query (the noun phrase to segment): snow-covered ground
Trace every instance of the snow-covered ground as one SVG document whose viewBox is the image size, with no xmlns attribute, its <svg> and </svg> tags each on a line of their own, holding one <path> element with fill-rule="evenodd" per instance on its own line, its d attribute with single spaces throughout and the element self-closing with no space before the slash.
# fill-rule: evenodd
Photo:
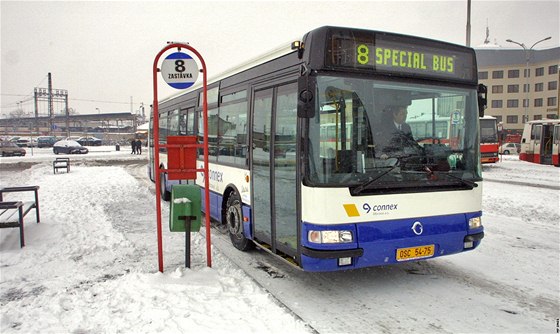
<svg viewBox="0 0 560 334">
<path fill-rule="evenodd" d="M 50 149 L 34 149 L 34 156 L 18 157 L 1 158 L 0 186 L 39 185 L 41 223 L 35 224 L 32 211 L 25 226 L 26 246 L 20 250 L 18 229 L 0 229 L 0 305 L 2 311 L 0 333 L 193 333 L 208 332 L 253 333 L 275 332 L 308 333 L 305 325 L 276 303 L 273 298 L 219 253 L 213 252 L 213 268 L 206 267 L 205 238 L 193 233 L 192 269 L 184 269 L 184 233 L 173 234 L 165 228 L 168 215 L 164 214 L 164 273 L 158 273 L 155 202 L 149 181 L 141 182 L 126 171 L 145 174 L 147 155 L 131 155 L 127 148 L 117 153 L 113 147 L 94 147 L 89 155 L 72 156 L 71 173 L 53 174 L 52 161 L 55 157 Z M 15 162 L 40 162 L 22 171 Z M 96 166 L 108 161 L 122 166 Z M 6 198 L 15 198 L 11 193 Z"/>
<path fill-rule="evenodd" d="M 421 332 L 557 332 L 559 315 L 559 209 L 560 169 L 518 161 L 517 156 L 507 157 L 500 163 L 484 167 L 484 220 L 487 236 L 477 251 L 414 264 L 332 274 L 298 273 L 284 279 L 271 277 L 265 282 L 256 282 L 214 246 L 212 268 L 206 267 L 205 238 L 197 233 L 192 233 L 192 269 L 184 269 L 184 233 L 172 233 L 166 228 L 168 216 L 164 209 L 164 273 L 157 272 L 157 252 L 154 186 L 146 177 L 147 155 L 131 155 L 127 147 L 118 152 L 108 146 L 92 148 L 91 154 L 72 157 L 71 173 L 53 174 L 52 165 L 55 156 L 50 149 L 34 149 L 33 156 L 0 158 L 0 186 L 40 185 L 41 223 L 35 224 L 33 213 L 27 216 L 25 228 L 26 247 L 19 248 L 19 233 L 17 229 L 0 229 L 0 333 L 309 333 L 316 330 L 322 333 Z M 408 276 L 399 274 L 402 268 L 413 276 L 422 278 L 417 285 L 405 283 Z M 427 309 L 416 313 L 405 305 L 422 301 Z M 295 315 L 265 290 L 264 285 L 300 316 Z M 292 293 L 281 288 L 290 283 L 302 287 Z M 353 305 L 360 296 L 364 299 L 372 299 L 368 305 Z M 313 296 L 317 281 L 326 293 Z M 543 187 L 530 187 L 517 182 L 537 183 Z M 260 254 L 261 259 L 275 261 L 269 256 Z M 353 290 L 335 291 L 346 285 Z M 377 292 L 379 299 L 365 297 Z M 479 309 L 465 309 L 470 305 L 477 305 Z M 308 307 L 307 297 L 316 308 Z M 383 288 L 376 292 L 373 283 Z M 470 297 L 471 290 L 481 294 Z M 430 315 L 431 308 L 440 313 Z"/>
</svg>

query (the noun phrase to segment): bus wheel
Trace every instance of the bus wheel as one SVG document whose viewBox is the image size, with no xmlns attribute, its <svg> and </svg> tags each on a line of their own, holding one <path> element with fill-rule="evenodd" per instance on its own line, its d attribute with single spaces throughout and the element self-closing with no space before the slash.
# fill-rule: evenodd
<svg viewBox="0 0 560 334">
<path fill-rule="evenodd" d="M 236 248 L 242 251 L 246 251 L 251 249 L 255 246 L 251 241 L 244 236 L 243 231 L 243 217 L 241 207 L 241 201 L 239 195 L 234 190 L 230 195 L 227 201 L 226 208 L 226 222 L 229 232 L 232 243 Z"/>
<path fill-rule="evenodd" d="M 169 201 L 171 196 L 170 192 L 166 190 L 166 188 L 165 186 L 167 177 L 165 176 L 168 174 L 164 173 L 161 173 L 160 178 L 160 193 L 161 199 L 165 201 Z"/>
</svg>

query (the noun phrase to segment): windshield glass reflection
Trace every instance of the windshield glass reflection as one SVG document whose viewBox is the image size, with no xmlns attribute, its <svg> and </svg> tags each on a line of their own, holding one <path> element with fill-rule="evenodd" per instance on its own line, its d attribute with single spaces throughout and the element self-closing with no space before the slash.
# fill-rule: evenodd
<svg viewBox="0 0 560 334">
<path fill-rule="evenodd" d="M 359 192 L 369 189 L 398 187 L 447 186 L 468 187 L 477 186 L 473 182 L 481 179 L 479 156 L 478 117 L 475 91 L 459 88 L 326 76 L 321 76 L 317 82 L 319 100 L 318 111 L 310 122 L 308 148 L 309 160 L 308 181 L 316 185 L 356 187 Z"/>
</svg>

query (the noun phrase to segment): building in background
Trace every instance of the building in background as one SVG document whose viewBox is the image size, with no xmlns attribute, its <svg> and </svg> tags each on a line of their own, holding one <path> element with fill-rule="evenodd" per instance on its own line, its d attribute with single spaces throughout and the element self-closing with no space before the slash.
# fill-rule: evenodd
<svg viewBox="0 0 560 334">
<path fill-rule="evenodd" d="M 529 50 L 528 78 L 527 74 L 527 64 L 526 51 L 521 48 L 517 49 L 507 49 L 494 45 L 486 45 L 475 48 L 479 70 L 479 82 L 485 84 L 488 88 L 488 107 L 485 114 L 496 117 L 501 124 L 505 133 L 510 134 L 521 134 L 523 130 L 525 112 L 529 121 L 548 118 L 553 119 L 559 119 L 559 83 L 560 47 L 542 50 Z"/>
<path fill-rule="evenodd" d="M 120 112 L 118 113 L 80 114 L 68 115 L 55 115 L 51 119 L 47 116 L 31 117 L 22 117 L 0 118 L 0 139 L 4 139 L 14 137 L 34 138 L 40 136 L 54 136 L 60 138 L 76 136 L 75 137 L 93 136 L 102 140 L 105 144 L 109 144 L 119 142 L 127 142 L 129 139 L 137 136 L 137 127 L 145 122 L 144 114 L 135 114 L 128 112 Z"/>
</svg>

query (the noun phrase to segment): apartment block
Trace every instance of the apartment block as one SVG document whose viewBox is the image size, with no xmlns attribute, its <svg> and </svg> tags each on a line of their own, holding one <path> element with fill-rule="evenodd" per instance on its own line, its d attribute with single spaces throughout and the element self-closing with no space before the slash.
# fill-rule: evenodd
<svg viewBox="0 0 560 334">
<path fill-rule="evenodd" d="M 502 123 L 504 130 L 510 133 L 521 133 L 525 122 L 525 115 L 529 121 L 547 118 L 552 119 L 559 119 L 559 108 L 560 90 L 559 86 L 560 76 L 559 68 L 560 64 L 560 47 L 550 49 L 526 51 L 522 49 L 511 49 L 493 48 L 475 49 L 477 57 L 479 82 L 485 84 L 488 88 L 488 107 L 485 114 L 497 117 L 498 121 Z"/>
</svg>

